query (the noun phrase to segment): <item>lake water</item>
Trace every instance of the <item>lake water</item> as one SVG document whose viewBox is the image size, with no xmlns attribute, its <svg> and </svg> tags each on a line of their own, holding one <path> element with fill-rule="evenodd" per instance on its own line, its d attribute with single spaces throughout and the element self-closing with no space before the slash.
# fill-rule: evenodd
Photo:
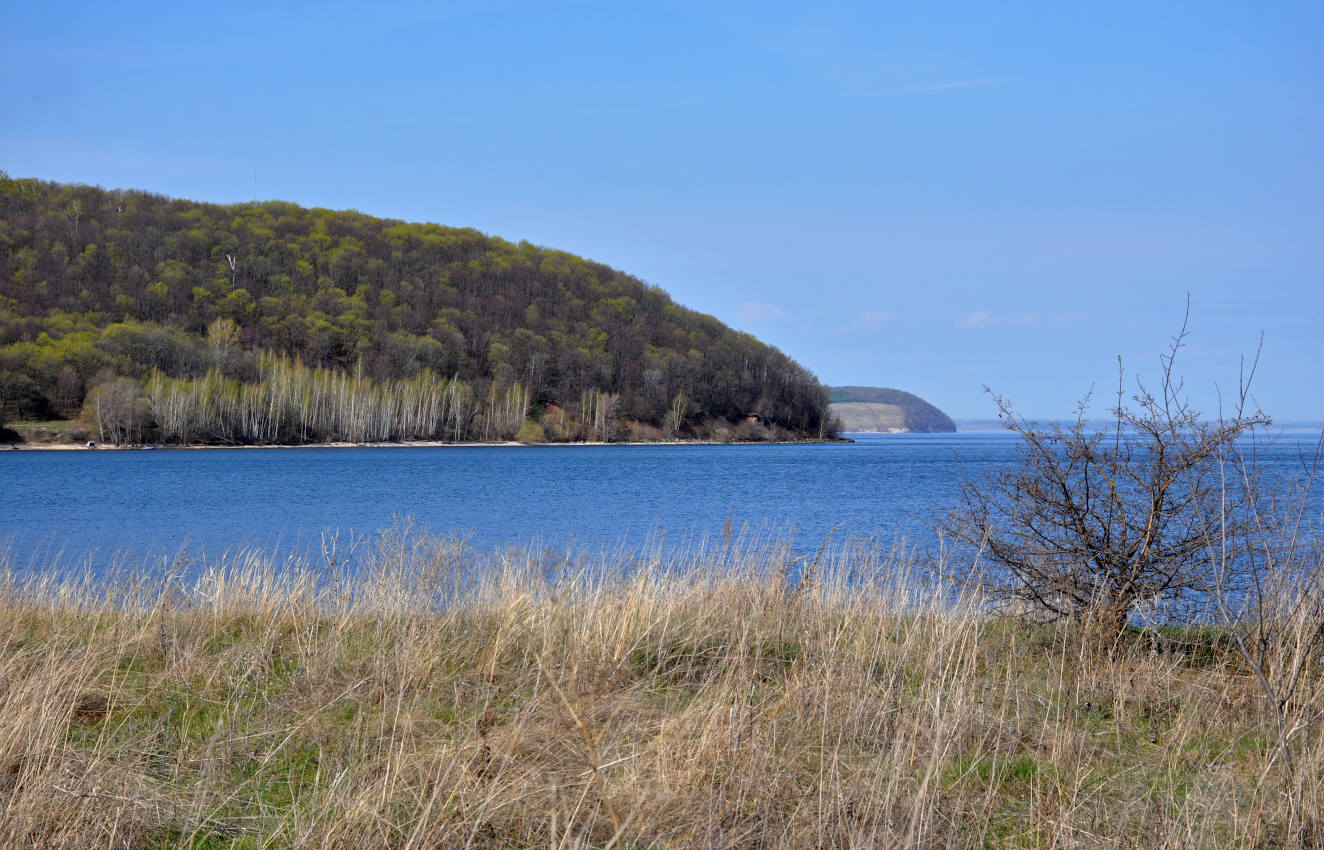
<svg viewBox="0 0 1324 850">
<path fill-rule="evenodd" d="M 481 548 L 531 544 L 596 550 L 635 546 L 664 533 L 670 542 L 719 535 L 726 521 L 791 536 L 797 550 L 814 550 L 835 526 L 840 534 L 878 534 L 890 541 L 899 536 L 923 547 L 932 541 L 930 518 L 954 504 L 963 471 L 978 472 L 1015 462 L 1017 440 L 1008 434 L 971 432 L 946 435 L 857 435 L 854 443 L 811 445 L 751 445 L 325 448 L 208 450 L 0 452 L 0 542 L 16 567 L 133 561 L 182 553 L 207 558 L 249 547 L 285 554 L 317 551 L 324 533 L 338 531 L 342 541 L 369 537 L 406 515 L 436 531 L 467 531 Z M 1281 440 L 1272 450 L 1277 463 L 1288 469 L 1309 438 Z"/>
</svg>

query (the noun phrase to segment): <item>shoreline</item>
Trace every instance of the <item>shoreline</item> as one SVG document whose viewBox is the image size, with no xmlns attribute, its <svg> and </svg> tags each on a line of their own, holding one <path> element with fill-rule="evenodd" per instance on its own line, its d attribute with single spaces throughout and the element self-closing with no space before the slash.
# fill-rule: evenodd
<svg viewBox="0 0 1324 850">
<path fill-rule="evenodd" d="M 822 445 L 855 442 L 849 438 L 789 441 L 729 442 L 710 440 L 622 441 L 618 442 L 590 441 L 523 443 L 517 441 L 467 442 L 433 441 L 369 442 L 361 443 L 338 441 L 319 443 L 231 445 L 197 444 L 179 445 L 155 444 L 124 445 L 98 444 L 91 446 L 69 443 L 14 443 L 2 451 L 139 451 L 150 450 L 173 451 L 216 450 L 333 449 L 392 448 L 440 448 L 521 447 L 542 448 L 676 446 L 721 445 L 739 446 L 762 445 Z"/>
</svg>

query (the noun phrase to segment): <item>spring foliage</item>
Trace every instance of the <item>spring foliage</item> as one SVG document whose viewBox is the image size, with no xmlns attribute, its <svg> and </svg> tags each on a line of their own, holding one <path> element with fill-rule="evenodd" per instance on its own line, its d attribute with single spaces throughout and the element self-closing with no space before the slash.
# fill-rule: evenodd
<svg viewBox="0 0 1324 850">
<path fill-rule="evenodd" d="M 302 364 L 323 382 L 348 381 L 361 402 L 369 380 L 379 393 L 414 382 L 440 392 L 466 387 L 480 407 L 518 387 L 531 410 L 578 409 L 585 398 L 616 398 L 613 410 L 595 409 L 587 427 L 601 433 L 631 424 L 696 437 L 751 416 L 786 435 L 822 436 L 828 428 L 826 391 L 811 373 L 776 349 L 672 301 L 664 291 L 599 263 L 524 242 L 515 244 L 468 229 L 381 219 L 350 211 L 307 209 L 285 202 L 222 205 L 173 200 L 154 194 L 10 178 L 0 171 L 0 408 L 12 416 L 47 417 L 79 411 L 95 387 L 123 376 L 144 385 L 156 372 L 194 386 L 234 379 L 246 385 L 268 383 L 271 357 Z M 353 430 L 406 432 L 415 427 L 390 416 L 365 425 L 355 410 Z M 265 418 L 221 431 L 279 433 L 294 419 Z M 271 385 L 242 392 L 282 392 Z M 486 420 L 479 430 L 502 430 Z"/>
</svg>

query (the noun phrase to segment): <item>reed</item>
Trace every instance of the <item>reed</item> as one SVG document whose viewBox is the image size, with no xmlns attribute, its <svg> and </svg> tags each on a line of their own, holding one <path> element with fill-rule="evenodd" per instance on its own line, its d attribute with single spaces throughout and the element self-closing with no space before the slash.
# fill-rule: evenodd
<svg viewBox="0 0 1324 850">
<path fill-rule="evenodd" d="M 390 530 L 352 563 L 277 563 L 252 552 L 192 568 L 187 576 L 125 572 L 103 580 L 58 579 L 8 571 L 0 585 L 0 844 L 47 847 L 1314 847 L 1324 840 L 1324 686 L 1317 657 L 1286 713 L 1294 735 L 1295 770 L 1276 758 L 1279 714 L 1218 628 L 1133 629 L 1119 649 L 1097 649 L 1069 624 L 1038 625 L 991 615 L 981 599 L 944 584 L 905 550 L 873 539 L 837 540 L 799 559 L 777 534 L 729 534 L 722 539 L 591 558 L 539 551 L 473 552 L 463 539 L 406 526 Z M 1282 657 L 1290 657 L 1301 630 L 1280 629 Z"/>
</svg>

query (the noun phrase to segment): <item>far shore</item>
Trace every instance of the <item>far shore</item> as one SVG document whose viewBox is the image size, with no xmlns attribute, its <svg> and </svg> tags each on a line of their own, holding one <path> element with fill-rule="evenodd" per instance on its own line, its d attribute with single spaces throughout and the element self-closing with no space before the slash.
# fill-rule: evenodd
<svg viewBox="0 0 1324 850">
<path fill-rule="evenodd" d="M 118 445 L 97 443 L 93 446 L 73 443 L 11 443 L 9 450 L 28 451 L 104 451 L 179 450 L 288 449 L 357 448 L 464 448 L 487 447 L 551 447 L 648 446 L 740 445 L 789 445 L 847 443 L 854 440 L 844 438 L 816 440 L 751 442 L 726 442 L 711 440 L 607 441 L 546 442 L 524 443 L 516 441 L 466 442 L 430 441 L 375 442 L 360 443 L 341 441 L 319 443 L 230 445 L 208 444 L 146 444 Z"/>
</svg>

